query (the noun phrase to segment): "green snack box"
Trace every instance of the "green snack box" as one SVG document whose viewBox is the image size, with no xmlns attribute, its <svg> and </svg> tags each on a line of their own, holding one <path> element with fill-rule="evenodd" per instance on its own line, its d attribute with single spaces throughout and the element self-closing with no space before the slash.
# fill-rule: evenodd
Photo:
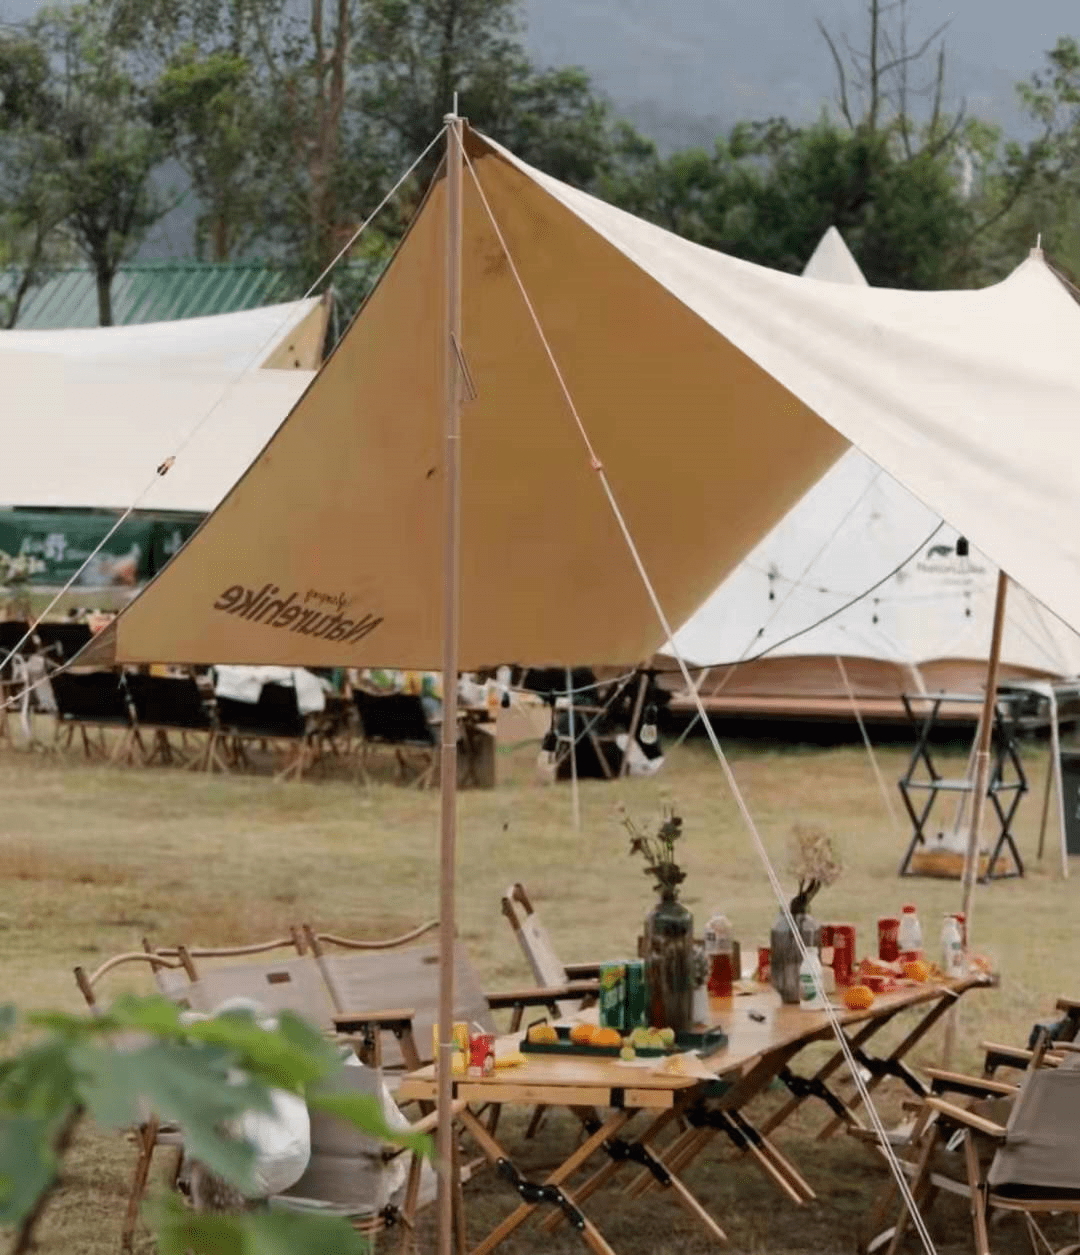
<svg viewBox="0 0 1080 1255">
<path fill-rule="evenodd" d="M 626 993 L 624 1007 L 624 1019 L 623 1032 L 628 1033 L 635 1028 L 647 1026 L 647 992 L 644 961 L 639 960 L 626 962 Z"/>
<path fill-rule="evenodd" d="M 599 1023 L 601 1027 L 609 1027 L 625 1033 L 627 978 L 627 964 L 619 961 L 600 965 L 599 984 Z"/>
</svg>

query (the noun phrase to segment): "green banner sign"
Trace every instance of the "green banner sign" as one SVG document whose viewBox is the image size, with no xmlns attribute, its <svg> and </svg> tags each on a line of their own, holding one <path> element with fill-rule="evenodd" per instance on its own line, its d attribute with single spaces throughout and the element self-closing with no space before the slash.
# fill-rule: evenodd
<svg viewBox="0 0 1080 1255">
<path fill-rule="evenodd" d="M 78 588 L 136 587 L 155 575 L 194 532 L 201 519 L 191 514 L 135 514 L 125 521 L 98 552 L 94 552 L 117 518 L 110 512 L 0 509 L 0 555 L 23 559 L 30 569 L 31 586 L 64 586 L 93 554 L 75 583 Z M 5 563 L 0 557 L 0 584 L 4 583 Z"/>
</svg>

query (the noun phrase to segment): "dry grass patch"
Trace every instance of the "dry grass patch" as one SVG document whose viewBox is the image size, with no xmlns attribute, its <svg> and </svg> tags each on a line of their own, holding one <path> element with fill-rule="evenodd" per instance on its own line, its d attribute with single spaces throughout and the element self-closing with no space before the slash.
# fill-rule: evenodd
<svg viewBox="0 0 1080 1255">
<path fill-rule="evenodd" d="M 283 936 L 296 921 L 363 938 L 396 935 L 437 914 L 438 797 L 384 784 L 365 790 L 341 778 L 282 785 L 263 778 L 201 776 L 181 771 L 108 768 L 0 751 L 0 936 L 4 959 L 2 996 L 33 1006 L 80 1006 L 70 969 L 151 941 L 214 944 Z M 500 757 L 500 788 L 461 795 L 458 870 L 460 936 L 490 987 L 526 980 L 529 974 L 498 907 L 501 893 L 512 880 L 524 880 L 567 961 L 631 954 L 651 893 L 613 812 L 617 801 L 647 820 L 667 789 L 685 816 L 686 902 L 701 920 L 719 906 L 727 911 L 745 947 L 764 941 L 778 910 L 721 777 L 702 746 L 690 744 L 658 779 L 582 784 L 582 831 L 572 827 L 569 790 L 538 785 L 529 752 Z M 855 921 L 864 947 L 878 915 L 918 902 L 932 947 L 942 912 L 959 904 L 957 883 L 895 878 L 907 834 L 893 830 L 861 749 L 783 750 L 731 745 L 735 768 L 770 851 L 781 863 L 792 824 L 819 824 L 835 835 L 845 860 L 844 876 L 814 903 L 819 918 Z M 979 888 L 974 925 L 979 944 L 999 958 L 1004 987 L 967 998 L 962 1022 L 963 1064 L 975 1064 L 980 1037 L 1019 1040 L 1059 993 L 1077 993 L 1072 961 L 1080 941 L 1074 886 L 1034 860 L 1038 792 L 1022 803 L 1017 837 L 1032 866 L 1027 879 Z M 690 1182 L 721 1218 L 737 1251 L 819 1253 L 852 1249 L 855 1225 L 886 1180 L 877 1159 L 854 1140 L 812 1141 L 823 1114 L 815 1109 L 783 1141 L 822 1197 L 809 1209 L 789 1207 L 748 1165 L 731 1163 L 731 1148 L 718 1142 L 691 1174 Z M 42 1237 L 45 1255 L 114 1253 L 131 1148 L 114 1135 L 89 1132 L 80 1141 L 71 1178 Z M 636 1255 L 708 1249 L 681 1210 L 654 1195 L 631 1208 L 608 1193 L 590 1211 L 619 1252 Z M 470 1232 L 475 1239 L 512 1205 L 505 1187 L 486 1173 L 469 1188 Z M 522 1161 L 539 1171 L 558 1162 L 576 1131 L 571 1121 L 555 1118 Z M 971 1246 L 962 1202 L 943 1200 L 935 1231 L 949 1255 Z M 504 1247 L 508 1255 L 526 1251 L 577 1252 L 580 1240 L 564 1233 L 549 1242 L 529 1227 Z M 999 1255 L 1027 1249 L 1022 1230 L 1007 1226 L 994 1238 Z M 880 752 L 886 779 L 898 779 L 907 755 L 902 748 Z M 1041 786 L 1045 752 L 1033 748 L 1026 754 L 1036 788 Z M 942 769 L 959 775 L 965 754 L 959 749 Z M 933 1038 L 916 1057 L 931 1062 L 940 1046 Z"/>
</svg>

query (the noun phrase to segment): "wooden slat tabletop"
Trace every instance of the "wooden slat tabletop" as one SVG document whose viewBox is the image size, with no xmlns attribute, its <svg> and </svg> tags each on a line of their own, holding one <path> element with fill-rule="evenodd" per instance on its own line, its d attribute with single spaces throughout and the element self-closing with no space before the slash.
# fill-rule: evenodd
<svg viewBox="0 0 1080 1255">
<path fill-rule="evenodd" d="M 601 1103 L 600 1093 L 619 1089 L 650 1098 L 648 1102 L 631 1103 L 625 1095 L 626 1105 L 669 1106 L 676 1092 L 701 1084 L 709 1074 L 726 1077 L 740 1072 L 760 1057 L 803 1040 L 807 1043 L 832 1035 L 826 1011 L 803 1011 L 797 1006 L 783 1006 L 776 991 L 766 988 L 754 993 L 711 1001 L 712 1024 L 722 1027 L 728 1036 L 728 1046 L 699 1062 L 683 1055 L 685 1074 L 668 1070 L 663 1059 L 628 1061 L 574 1054 L 562 1055 L 542 1054 L 528 1055 L 525 1063 L 484 1077 L 471 1074 L 456 1080 L 457 1095 L 468 1100 L 506 1102 Z M 973 976 L 961 980 L 915 985 L 877 996 L 872 1007 L 860 1011 L 838 1010 L 843 1026 L 855 1025 L 937 1000 L 948 988 L 958 995 L 971 988 L 993 984 L 988 978 Z M 398 1093 L 401 1099 L 431 1099 L 435 1094 L 435 1069 L 430 1065 L 404 1078 Z M 518 1050 L 521 1032 L 499 1038 L 496 1054 L 507 1054 Z M 750 1017 L 752 1011 L 765 1017 L 760 1022 Z M 571 1097 L 570 1090 L 581 1092 Z"/>
</svg>

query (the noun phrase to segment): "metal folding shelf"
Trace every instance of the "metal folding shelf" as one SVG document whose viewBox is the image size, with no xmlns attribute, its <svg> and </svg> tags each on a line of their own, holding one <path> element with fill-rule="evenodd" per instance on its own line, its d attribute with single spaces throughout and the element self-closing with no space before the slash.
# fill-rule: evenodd
<svg viewBox="0 0 1080 1255">
<path fill-rule="evenodd" d="M 980 694 L 904 694 L 902 700 L 908 717 L 917 730 L 916 743 L 906 772 L 899 782 L 899 788 L 913 827 L 913 835 L 899 868 L 900 876 L 911 875 L 911 861 L 919 847 L 927 844 L 926 826 L 940 796 L 972 794 L 974 787 L 973 779 L 942 777 L 935 766 L 931 752 L 930 741 L 943 706 L 960 704 L 981 705 L 983 699 Z M 1011 826 L 1023 794 L 1028 791 L 1028 784 L 1019 753 L 1016 733 L 1020 726 L 1024 694 L 999 688 L 995 703 L 987 794 L 997 820 L 998 832 L 982 880 L 1023 876 L 1024 866 L 1011 832 Z M 994 872 L 1006 849 L 1014 861 L 1013 869 Z M 925 714 L 916 713 L 916 705 L 926 707 Z M 918 778 L 921 765 L 929 778 Z"/>
</svg>

